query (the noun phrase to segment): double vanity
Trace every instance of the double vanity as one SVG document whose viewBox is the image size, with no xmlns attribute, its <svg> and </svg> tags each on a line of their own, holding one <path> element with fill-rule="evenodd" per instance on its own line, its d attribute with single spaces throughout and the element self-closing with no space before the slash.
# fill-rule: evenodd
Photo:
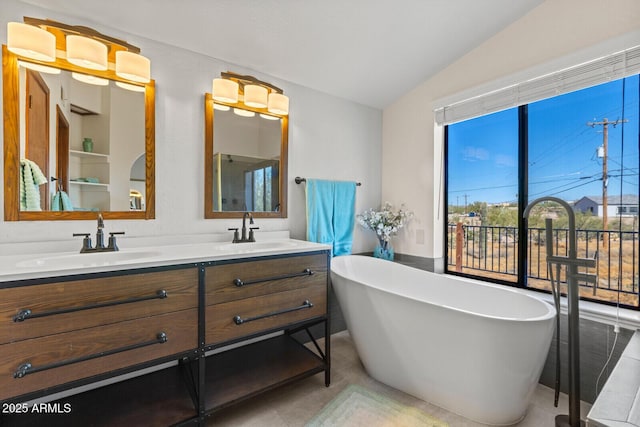
<svg viewBox="0 0 640 427">
<path fill-rule="evenodd" d="M 330 246 L 270 236 L 264 231 L 255 243 L 253 218 L 287 219 L 288 99 L 280 88 L 251 76 L 223 71 L 215 82 L 234 87 L 231 98 L 218 92 L 204 94 L 204 219 L 242 219 L 242 231 L 224 235 L 225 242 L 190 235 L 185 238 L 126 238 L 118 252 L 114 232 L 105 246 L 102 220 L 156 220 L 155 82 L 147 69 L 141 76 L 119 73 L 116 64 L 128 57 L 144 61 L 139 48 L 81 25 L 70 25 L 52 20 L 24 17 L 24 23 L 13 23 L 10 27 L 40 34 L 41 43 L 50 42 L 56 48 L 51 58 L 31 55 L 35 52 L 8 42 L 2 49 L 4 141 L 4 221 L 99 221 L 95 248 L 86 233 L 74 234 L 84 241 L 26 243 L 0 244 L 0 425 L 99 425 L 130 426 L 204 425 L 206 418 L 221 409 L 288 382 L 324 372 L 326 386 L 330 377 L 330 348 L 328 340 L 320 347 L 313 334 L 328 336 L 328 292 Z M 69 55 L 70 41 L 79 37 L 110 52 L 104 60 L 109 66 L 93 68 Z M 259 91 L 260 99 L 249 102 L 250 87 Z"/>
<path fill-rule="evenodd" d="M 111 252 L 0 256 L 0 400 L 3 406 L 0 425 L 80 425 L 204 425 L 205 419 L 216 411 L 286 383 L 322 372 L 327 386 L 330 379 L 330 352 L 329 339 L 320 347 L 309 328 L 316 325 L 328 336 L 327 300 L 330 247 L 286 238 L 247 243 L 209 242 L 140 247 Z M 32 402 L 48 401 L 48 405 L 27 406 Z M 31 412 L 41 406 L 46 413 Z M 57 396 L 53 402 L 46 396 Z"/>
</svg>

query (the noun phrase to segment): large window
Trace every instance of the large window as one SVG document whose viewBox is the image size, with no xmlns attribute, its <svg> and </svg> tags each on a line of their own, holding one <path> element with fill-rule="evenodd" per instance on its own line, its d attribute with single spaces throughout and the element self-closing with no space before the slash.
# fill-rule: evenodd
<svg viewBox="0 0 640 427">
<path fill-rule="evenodd" d="M 518 223 L 518 109 L 511 109 L 458 123 L 448 127 L 447 159 L 448 163 L 448 215 L 449 231 L 448 240 L 450 257 L 449 266 L 454 266 L 455 271 L 513 282 L 517 281 L 517 246 L 515 239 Z"/>
<path fill-rule="evenodd" d="M 448 125 L 445 130 L 447 219 L 446 259 L 447 271 L 540 290 L 548 289 L 546 218 L 553 220 L 552 247 L 555 255 L 566 255 L 568 245 L 567 216 L 560 204 L 538 203 L 526 223 L 523 217 L 524 206 L 540 197 L 551 196 L 567 202 L 572 207 L 576 220 L 578 257 L 596 258 L 595 268 L 581 271 L 597 277 L 580 284 L 581 296 L 593 300 L 620 303 L 637 309 L 639 305 L 639 266 L 638 228 L 639 184 L 639 75 L 633 76 Z"/>
</svg>

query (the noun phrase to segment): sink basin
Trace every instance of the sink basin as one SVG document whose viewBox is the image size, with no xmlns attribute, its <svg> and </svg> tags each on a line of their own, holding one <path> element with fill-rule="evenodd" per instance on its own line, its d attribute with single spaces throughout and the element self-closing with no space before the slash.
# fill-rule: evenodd
<svg viewBox="0 0 640 427">
<path fill-rule="evenodd" d="M 291 241 L 265 241 L 263 242 L 228 243 L 216 246 L 215 249 L 222 251 L 228 251 L 232 253 L 244 253 L 264 251 L 273 251 L 296 247 L 298 243 Z"/>
<path fill-rule="evenodd" d="M 161 254 L 157 251 L 119 251 L 117 252 L 109 252 L 81 253 L 62 255 L 57 255 L 21 261 L 15 265 L 20 268 L 54 268 L 58 269 L 69 268 L 76 268 L 102 266 L 122 264 L 138 261 L 142 259 L 154 257 Z"/>
</svg>

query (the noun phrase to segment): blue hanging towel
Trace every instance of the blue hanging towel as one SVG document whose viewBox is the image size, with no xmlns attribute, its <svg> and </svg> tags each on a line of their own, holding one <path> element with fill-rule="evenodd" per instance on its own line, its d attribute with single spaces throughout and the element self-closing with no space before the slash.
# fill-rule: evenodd
<svg viewBox="0 0 640 427">
<path fill-rule="evenodd" d="M 352 249 L 355 214 L 355 206 L 356 182 L 339 181 L 334 183 L 333 220 L 334 237 L 333 250 L 333 255 L 336 256 L 350 254 Z"/>
<path fill-rule="evenodd" d="M 332 244 L 334 240 L 334 233 L 332 220 L 333 218 L 333 182 L 325 180 L 306 179 L 306 186 L 307 224 L 307 241 L 316 242 L 326 244 Z"/>
<path fill-rule="evenodd" d="M 70 199 L 68 195 L 65 191 L 60 190 L 55 193 L 52 200 L 51 206 L 51 210 L 56 211 L 73 211 L 74 209 Z"/>
<path fill-rule="evenodd" d="M 355 198 L 356 182 L 350 182 L 306 179 L 307 228 L 307 240 L 332 245 L 334 256 L 350 254 L 352 248 L 355 213 Z"/>
</svg>

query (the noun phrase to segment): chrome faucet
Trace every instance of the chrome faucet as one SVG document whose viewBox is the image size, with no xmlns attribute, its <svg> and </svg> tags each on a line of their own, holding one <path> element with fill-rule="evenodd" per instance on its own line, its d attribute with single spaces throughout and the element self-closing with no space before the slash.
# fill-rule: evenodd
<svg viewBox="0 0 640 427">
<path fill-rule="evenodd" d="M 104 220 L 102 214 L 100 213 L 97 219 L 96 244 L 93 248 L 91 240 L 90 233 L 73 233 L 73 237 L 82 236 L 83 238 L 83 245 L 80 251 L 80 253 L 96 252 L 119 251 L 116 240 L 116 235 L 124 235 L 124 232 L 110 232 L 107 247 L 104 243 Z"/>
<path fill-rule="evenodd" d="M 230 231 L 234 231 L 234 237 L 232 243 L 255 242 L 254 230 L 259 229 L 259 227 L 249 227 L 249 232 L 247 237 L 246 219 L 249 218 L 249 225 L 254 225 L 254 220 L 253 215 L 248 211 L 243 214 L 241 234 L 241 238 L 238 232 L 238 228 L 229 228 Z"/>
<path fill-rule="evenodd" d="M 104 235 L 103 231 L 104 227 L 104 220 L 102 215 L 101 212 L 98 216 L 97 223 L 96 240 L 96 244 L 95 249 L 99 251 L 105 249 L 104 240 Z"/>
</svg>

